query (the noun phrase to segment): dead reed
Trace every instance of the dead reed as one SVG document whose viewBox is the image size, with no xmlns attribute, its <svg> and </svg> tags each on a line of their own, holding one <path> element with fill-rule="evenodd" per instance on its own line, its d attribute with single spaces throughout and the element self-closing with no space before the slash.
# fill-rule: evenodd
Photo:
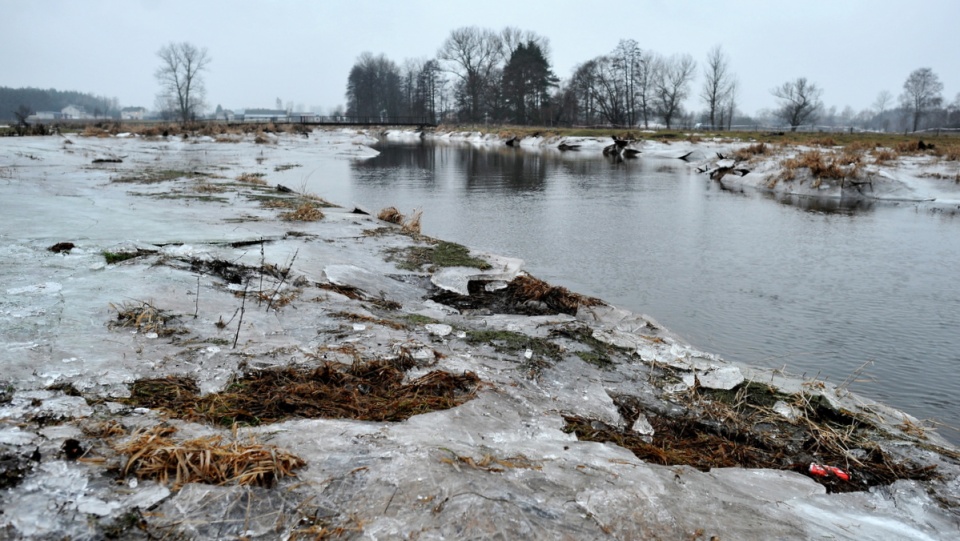
<svg viewBox="0 0 960 541">
<path fill-rule="evenodd" d="M 244 443 L 238 441 L 224 442 L 222 436 L 211 436 L 184 441 L 177 441 L 169 437 L 177 430 L 171 427 L 160 425 L 138 431 L 126 442 L 115 446 L 115 451 L 129 456 L 122 470 L 124 475 L 135 475 L 141 479 L 151 479 L 163 484 L 172 483 L 175 490 L 187 483 L 202 483 L 220 485 L 231 483 L 272 487 L 280 478 L 294 476 L 294 470 L 305 465 L 304 461 L 296 456 L 273 446 L 265 446 L 252 439 Z"/>
<path fill-rule="evenodd" d="M 285 221 L 311 222 L 318 221 L 324 218 L 323 212 L 311 201 L 303 201 L 296 209 L 290 212 L 281 213 L 280 218 Z"/>
<path fill-rule="evenodd" d="M 402 230 L 404 233 L 418 235 L 421 233 L 421 225 L 422 209 L 415 209 L 409 218 L 402 223 Z"/>
<path fill-rule="evenodd" d="M 380 220 L 399 225 L 403 223 L 404 217 L 402 213 L 395 207 L 391 206 L 383 209 L 379 212 L 378 217 Z"/>
<path fill-rule="evenodd" d="M 473 373 L 456 375 L 441 371 L 433 371 L 405 384 L 403 367 L 391 361 L 359 361 L 350 366 L 327 362 L 315 369 L 286 367 L 248 373 L 221 392 L 200 396 L 195 382 L 187 378 L 167 378 L 138 380 L 132 387 L 128 402 L 135 405 L 162 409 L 176 417 L 229 427 L 236 423 L 255 425 L 276 422 L 290 418 L 345 418 L 373 421 L 401 421 L 413 415 L 455 407 L 473 398 L 480 379 Z"/>
<path fill-rule="evenodd" d="M 510 282 L 507 288 L 507 294 L 512 297 L 515 303 L 539 302 L 560 313 L 575 315 L 580 306 L 594 306 L 604 304 L 601 300 L 571 292 L 566 288 L 558 286 L 553 286 L 528 274 L 520 274 Z"/>
<path fill-rule="evenodd" d="M 161 336 L 167 336 L 181 332 L 181 330 L 167 325 L 177 317 L 159 309 L 147 302 L 141 301 L 139 302 L 127 302 L 118 306 L 111 303 L 110 307 L 117 312 L 116 320 L 109 324 L 111 328 L 133 328 L 139 332 L 147 333 L 154 332 Z"/>
</svg>

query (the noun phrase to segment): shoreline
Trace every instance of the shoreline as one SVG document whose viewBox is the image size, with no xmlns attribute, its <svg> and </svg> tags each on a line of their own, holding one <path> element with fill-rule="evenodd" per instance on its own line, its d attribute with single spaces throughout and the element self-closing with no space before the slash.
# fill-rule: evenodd
<svg viewBox="0 0 960 541">
<path fill-rule="evenodd" d="M 272 143 L 117 139 L 0 142 L 14 159 L 3 168 L 4 198 L 16 210 L 2 239 L 7 301 L 3 308 L 5 393 L 0 403 L 2 453 L 18 458 L 39 450 L 40 461 L 12 459 L 6 472 L 23 469 L 22 477 L 3 491 L 11 496 L 0 523 L 27 537 L 100 532 L 136 506 L 161 515 L 145 519 L 151 529 L 205 536 L 202 526 L 184 526 L 169 516 L 176 507 L 214 525 L 216 512 L 200 504 L 206 494 L 229 500 L 243 494 L 266 509 L 291 511 L 318 494 L 330 503 L 323 527 L 358 528 L 356 536 L 454 535 L 452 517 L 466 515 L 482 532 L 588 538 L 689 535 L 699 529 L 722 538 L 835 536 L 854 539 L 906 531 L 929 538 L 957 526 L 958 451 L 910 416 L 850 394 L 842 387 L 733 364 L 688 346 L 652 320 L 538 281 L 522 273 L 522 261 L 471 253 L 493 267 L 482 271 L 435 261 L 440 242 L 302 194 L 277 192 L 275 186 L 237 180 L 246 171 L 268 167 L 277 170 L 318 152 L 333 160 L 371 157 L 368 136 L 338 131 L 311 137 L 279 136 Z M 122 485 L 97 481 L 106 466 L 123 463 L 117 445 L 162 422 L 186 437 L 230 436 L 230 430 L 168 408 L 131 404 L 133 382 L 170 376 L 192 377 L 201 395 L 216 396 L 247 375 L 290 367 L 352 366 L 383 361 L 402 368 L 403 381 L 472 374 L 480 381 L 453 393 L 459 405 L 394 421 L 296 418 L 236 428 L 236 438 L 254 437 L 297 455 L 305 462 L 294 479 L 269 489 L 189 483 L 179 488 L 129 474 Z M 681 420 L 718 446 L 738 440 L 792 455 L 781 467 L 738 468 L 716 461 L 661 466 L 636 454 L 663 436 L 680 434 Z M 857 483 L 799 472 L 830 446 L 847 454 L 839 467 Z M 39 503 L 72 509 L 47 527 L 29 508 Z M 867 469 L 878 459 L 904 465 L 892 485 Z M 66 441 L 76 440 L 96 462 L 71 461 L 63 456 Z M 90 430 L 111 421 L 119 428 L 115 436 L 94 438 Z M 75 249 L 55 255 L 47 248 L 69 240 Z M 107 265 L 102 252 L 134 255 Z M 302 221 L 308 207 L 325 215 L 317 221 Z M 852 525 L 882 509 L 878 523 Z M 132 325 L 120 325 L 124 312 L 137 309 Z M 91 164 L 93 160 L 122 155 L 120 163 Z M 694 457 L 717 453 L 691 447 Z M 815 448 L 805 448 L 800 438 L 814 438 Z M 934 465 L 940 478 L 923 478 Z"/>
<path fill-rule="evenodd" d="M 664 159 L 679 159 L 695 171 L 717 182 L 723 189 L 735 191 L 751 190 L 780 197 L 789 196 L 825 200 L 862 201 L 897 204 L 910 203 L 940 208 L 960 209 L 960 161 L 951 139 L 937 139 L 951 146 L 937 151 L 935 144 L 925 144 L 922 150 L 917 145 L 923 141 L 918 139 L 911 144 L 900 142 L 893 147 L 885 147 L 877 143 L 841 145 L 828 134 L 810 144 L 783 142 L 779 136 L 738 138 L 736 133 L 714 136 L 693 132 L 683 134 L 685 138 L 674 137 L 657 139 L 655 132 L 640 132 L 647 138 L 622 140 L 633 154 L 629 156 L 604 156 L 608 159 L 641 159 L 645 156 Z M 609 137 L 543 136 L 521 137 L 475 131 L 418 132 L 410 130 L 387 130 L 380 135 L 391 141 L 410 142 L 424 138 L 439 142 L 450 142 L 489 146 L 512 145 L 517 149 L 576 153 L 581 154 L 603 153 L 612 143 Z M 716 170 L 723 167 L 750 171 L 742 176 L 734 172 L 715 175 Z"/>
</svg>

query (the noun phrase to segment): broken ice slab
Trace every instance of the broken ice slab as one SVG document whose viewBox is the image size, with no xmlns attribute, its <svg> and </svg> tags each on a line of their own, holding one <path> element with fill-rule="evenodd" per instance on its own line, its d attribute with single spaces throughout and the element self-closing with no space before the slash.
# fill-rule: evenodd
<svg viewBox="0 0 960 541">
<path fill-rule="evenodd" d="M 697 376 L 700 386 L 706 388 L 722 390 L 731 390 L 746 380 L 738 368 L 734 366 L 724 366 L 698 373 Z"/>
<path fill-rule="evenodd" d="M 397 302 L 403 305 L 418 301 L 424 296 L 424 291 L 419 288 L 399 281 L 379 273 L 375 273 L 353 265 L 336 264 L 325 266 L 324 272 L 328 281 L 335 285 L 355 288 L 363 292 L 367 297 L 375 299 L 380 298 Z"/>
<path fill-rule="evenodd" d="M 426 324 L 425 329 L 432 335 L 440 337 L 444 337 L 450 335 L 453 329 L 450 325 L 444 324 Z"/>
<path fill-rule="evenodd" d="M 439 288 L 466 296 L 470 294 L 468 286 L 470 281 L 493 282 L 510 282 L 520 273 L 524 260 L 487 254 L 483 254 L 484 259 L 492 266 L 488 271 L 470 267 L 444 267 L 434 273 L 431 277 L 431 282 Z"/>
</svg>

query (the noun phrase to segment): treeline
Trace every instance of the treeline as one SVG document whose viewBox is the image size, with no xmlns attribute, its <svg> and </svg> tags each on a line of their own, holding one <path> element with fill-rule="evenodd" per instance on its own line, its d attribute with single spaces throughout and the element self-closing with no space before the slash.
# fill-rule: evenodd
<svg viewBox="0 0 960 541">
<path fill-rule="evenodd" d="M 382 54 L 363 53 L 354 64 L 347 81 L 346 114 L 371 117 L 421 117 L 433 122 L 504 123 L 542 125 L 585 125 L 648 126 L 655 122 L 670 127 L 691 117 L 683 105 L 691 93 L 698 66 L 690 55 L 663 56 L 652 50 L 643 50 L 635 40 L 621 40 L 611 52 L 578 64 L 569 80 L 563 81 L 554 73 L 550 60 L 549 40 L 532 32 L 509 27 L 499 31 L 465 26 L 452 31 L 433 59 L 407 60 L 400 66 Z M 721 126 L 730 124 L 735 110 L 736 82 L 723 51 L 717 46 L 707 59 L 706 80 L 703 94 L 710 123 Z"/>
<path fill-rule="evenodd" d="M 54 89 L 18 88 L 0 87 L 0 120 L 9 121 L 16 121 L 15 113 L 25 106 L 31 114 L 40 111 L 50 111 L 59 112 L 71 104 L 85 109 L 88 115 L 99 118 L 120 118 L 120 108 L 117 98 L 112 98 L 74 91 L 62 91 Z"/>
<path fill-rule="evenodd" d="M 466 26 L 452 31 L 433 58 L 395 62 L 383 54 L 362 53 L 349 73 L 346 90 L 346 115 L 384 118 L 417 117 L 433 122 L 504 123 L 535 125 L 586 125 L 692 127 L 699 125 L 720 129 L 741 125 L 832 127 L 851 127 L 896 131 L 946 127 L 960 128 L 960 92 L 952 102 L 943 98 L 940 80 L 928 67 L 910 73 L 899 96 L 881 90 L 872 107 L 857 112 L 848 107 L 840 111 L 821 102 L 822 88 L 804 76 L 771 87 L 770 93 L 778 99 L 777 109 L 758 111 L 751 117 L 738 109 L 738 82 L 727 55 L 719 45 L 710 50 L 700 66 L 689 54 L 667 56 L 649 49 L 642 49 L 635 40 L 621 39 L 612 51 L 577 65 L 567 79 L 558 78 L 551 67 L 549 40 L 532 32 L 509 27 L 499 31 Z M 343 108 L 333 114 L 344 114 Z"/>
</svg>

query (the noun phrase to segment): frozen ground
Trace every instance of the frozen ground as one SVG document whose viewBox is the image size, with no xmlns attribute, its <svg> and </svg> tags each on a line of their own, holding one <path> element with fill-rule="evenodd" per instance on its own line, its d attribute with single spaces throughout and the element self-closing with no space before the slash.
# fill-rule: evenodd
<svg viewBox="0 0 960 541">
<path fill-rule="evenodd" d="M 324 536 L 367 539 L 948 539 L 960 537 L 958 452 L 909 416 L 827 385 L 727 362 L 689 347 L 649 318 L 593 302 L 559 311 L 547 296 L 504 309 L 499 293 L 520 273 L 521 262 L 479 253 L 491 269 L 402 267 L 396 255 L 431 243 L 350 208 L 325 208 L 322 221 L 281 221 L 282 203 L 298 196 L 275 191 L 278 183 L 296 190 L 302 174 L 342 160 L 375 157 L 368 135 L 327 131 L 304 137 L 284 134 L 260 145 L 250 140 L 49 137 L 0 139 L 0 511 L 0 539 L 99 539 L 105 536 L 269 539 Z M 204 395 L 223 391 L 242 374 L 282 366 L 319 366 L 326 362 L 355 363 L 360 359 L 409 359 L 408 381 L 435 370 L 476 374 L 482 382 L 471 401 L 394 422 L 299 417 L 231 430 L 128 403 L 133 381 L 174 375 L 192 378 Z M 216 435 L 238 440 L 253 438 L 298 455 L 306 465 L 272 487 L 165 483 L 121 473 L 126 457 L 116 450 L 136 428 L 174 426 L 182 439 Z M 584 430 L 658 443 L 663 420 L 685 420 L 702 433 L 771 440 L 797 434 L 810 403 L 824 416 L 819 430 L 858 433 L 857 440 L 837 435 L 846 457 L 839 465 L 853 477 L 845 491 L 800 472 L 821 451 L 803 441 L 771 448 L 795 451 L 779 469 L 660 465 L 618 445 L 577 436 Z M 857 468 L 869 455 L 936 470 L 937 475 L 877 484 Z M 174 334 L 118 323 L 119 312 L 146 305 L 161 311 Z M 762 409 L 765 421 L 745 423 L 752 381 L 783 400 Z M 237 181 L 243 173 L 262 173 L 265 186 Z M 104 252 L 138 256 L 107 264 Z M 75 246 L 59 254 L 47 249 L 65 241 Z M 668 153 L 680 150 L 672 146 L 644 150 Z M 116 429 L 107 435 L 95 429 L 108 423 Z M 738 404 L 718 406 L 736 392 Z M 71 456 L 70 445 L 80 445 L 82 457 Z"/>
</svg>

